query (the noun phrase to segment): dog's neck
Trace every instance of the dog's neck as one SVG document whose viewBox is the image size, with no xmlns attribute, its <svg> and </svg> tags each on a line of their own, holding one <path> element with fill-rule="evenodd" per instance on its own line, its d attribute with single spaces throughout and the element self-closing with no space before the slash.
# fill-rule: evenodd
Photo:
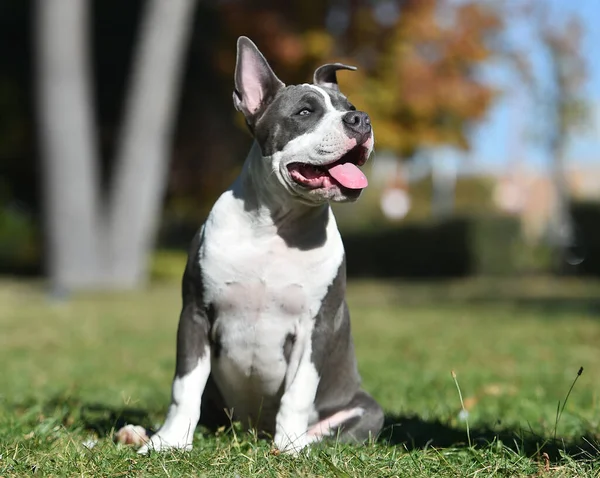
<svg viewBox="0 0 600 478">
<path fill-rule="evenodd" d="M 327 237 L 327 229 L 332 215 L 328 203 L 313 205 L 306 204 L 286 190 L 270 167 L 270 162 L 263 157 L 259 146 L 255 140 L 247 157 L 242 170 L 232 189 L 235 196 L 243 200 L 245 212 L 252 217 L 252 223 L 262 230 L 272 227 L 274 231 L 286 241 L 290 247 L 296 247 L 302 249 L 309 249 L 322 245 Z"/>
</svg>

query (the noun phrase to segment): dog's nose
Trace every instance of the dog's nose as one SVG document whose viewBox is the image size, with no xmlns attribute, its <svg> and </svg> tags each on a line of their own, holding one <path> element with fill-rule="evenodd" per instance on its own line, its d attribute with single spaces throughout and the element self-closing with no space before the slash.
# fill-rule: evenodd
<svg viewBox="0 0 600 478">
<path fill-rule="evenodd" d="M 351 134 L 351 136 L 357 137 L 363 137 L 371 132 L 371 124 L 370 119 L 367 113 L 363 112 L 355 111 L 350 111 L 344 115 L 342 119 L 345 127 Z"/>
</svg>

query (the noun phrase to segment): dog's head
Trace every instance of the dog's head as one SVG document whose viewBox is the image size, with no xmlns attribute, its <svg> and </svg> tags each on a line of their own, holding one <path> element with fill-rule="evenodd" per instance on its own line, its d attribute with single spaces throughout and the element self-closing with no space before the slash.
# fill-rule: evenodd
<svg viewBox="0 0 600 478">
<path fill-rule="evenodd" d="M 268 163 L 269 174 L 275 175 L 282 191 L 295 196 L 307 204 L 320 204 L 329 200 L 339 202 L 356 200 L 367 185 L 367 179 L 359 168 L 365 163 L 373 150 L 374 138 L 369 116 L 365 113 L 357 110 L 339 90 L 336 73 L 339 69 L 354 70 L 356 68 L 338 63 L 323 65 L 314 72 L 314 84 L 286 86 L 278 79 L 257 47 L 247 37 L 240 37 L 237 46 L 237 59 L 233 99 L 236 109 L 244 114 L 246 121 L 262 152 L 262 161 Z"/>
</svg>

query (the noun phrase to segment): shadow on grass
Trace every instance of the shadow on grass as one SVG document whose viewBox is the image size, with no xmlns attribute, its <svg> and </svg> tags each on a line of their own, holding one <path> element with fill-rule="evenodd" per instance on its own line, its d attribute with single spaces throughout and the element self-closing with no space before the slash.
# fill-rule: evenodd
<svg viewBox="0 0 600 478">
<path fill-rule="evenodd" d="M 93 431 L 99 436 L 108 436 L 117 431 L 122 427 L 128 424 L 139 425 L 143 427 L 148 431 L 148 435 L 152 435 L 155 431 L 149 412 L 143 409 L 127 407 L 123 408 L 111 407 L 101 404 L 82 404 L 80 410 L 80 419 L 84 428 Z"/>
<path fill-rule="evenodd" d="M 11 407 L 17 416 L 29 412 L 32 417 L 37 415 L 37 421 L 48 416 L 60 421 L 65 428 L 79 427 L 94 432 L 100 437 L 110 436 L 115 431 L 127 424 L 133 424 L 142 426 L 152 434 L 154 430 L 154 424 L 151 418 L 154 412 L 144 409 L 132 407 L 114 407 L 100 403 L 86 403 L 78 398 L 59 394 L 44 402 L 33 401 L 25 404 L 16 404 Z M 155 412 L 160 415 L 160 410 Z"/>
<path fill-rule="evenodd" d="M 600 456 L 599 445 L 596 438 L 589 436 L 583 436 L 578 440 L 566 440 L 559 437 L 555 438 L 541 436 L 527 430 L 480 428 L 470 428 L 471 443 L 474 447 L 486 446 L 496 443 L 501 444 L 517 453 L 531 457 L 540 456 L 546 452 L 552 462 L 558 461 L 564 452 L 574 459 L 581 458 L 587 459 Z M 384 427 L 379 437 L 379 442 L 405 447 L 408 451 L 430 448 L 460 448 L 469 446 L 466 430 L 452 427 L 440 421 L 425 421 L 415 416 L 400 416 L 386 415 Z"/>
<path fill-rule="evenodd" d="M 581 277 L 546 276 L 482 276 L 459 279 L 407 280 L 398 280 L 394 279 L 386 281 L 371 279 L 349 281 L 349 297 L 360 305 L 366 306 L 370 305 L 405 306 L 409 305 L 430 307 L 433 302 L 438 306 L 509 306 L 536 311 L 552 316 L 560 316 L 571 312 L 589 314 L 600 318 L 600 299 L 598 292 L 600 280 L 588 280 Z"/>
<path fill-rule="evenodd" d="M 466 304 L 479 305 L 496 304 L 505 305 L 510 305 L 518 308 L 527 309 L 544 314 L 545 317 L 550 318 L 554 316 L 563 316 L 567 313 L 574 313 L 587 314 L 595 317 L 600 318 L 600 299 L 594 298 L 570 298 L 560 297 L 552 298 L 548 297 L 540 298 L 530 297 L 532 298 L 521 297 L 505 299 L 500 299 L 492 297 L 479 297 L 463 302 Z"/>
<path fill-rule="evenodd" d="M 564 299 L 560 298 L 554 299 L 543 298 L 545 299 L 523 298 L 508 300 L 500 300 L 480 298 L 478 299 L 473 299 L 459 303 L 461 305 L 468 306 L 501 307 L 505 309 L 510 308 L 517 313 L 522 312 L 526 313 L 525 317 L 536 317 L 541 316 L 547 321 L 558 320 L 556 321 L 568 320 L 572 314 L 575 314 L 588 317 L 596 320 L 600 319 L 600 300 L 576 299 Z"/>
<path fill-rule="evenodd" d="M 504 308 L 510 307 L 519 310 L 541 314 L 547 319 L 557 318 L 564 319 L 567 314 L 583 314 L 600 320 L 600 299 L 584 297 L 520 297 L 515 295 L 508 297 L 500 295 L 486 294 L 481 293 L 477 295 L 461 297 L 454 297 L 449 294 L 445 296 L 441 293 L 435 297 L 433 294 L 415 292 L 411 297 L 401 292 L 387 303 L 399 307 L 416 306 L 423 306 L 430 307 L 433 300 L 438 307 L 453 306 L 458 306 L 462 307 L 475 306 L 494 307 L 498 306 Z"/>
<path fill-rule="evenodd" d="M 430 305 L 432 300 L 441 305 L 511 305 L 519 307 L 550 311 L 571 312 L 575 311 L 600 313 L 600 299 L 597 295 L 597 287 L 578 294 L 560 290 L 563 285 L 558 281 L 543 292 L 527 291 L 527 284 L 521 285 L 521 290 L 516 289 L 519 283 L 508 291 L 501 281 L 482 281 L 484 286 L 463 285 L 449 281 L 431 281 L 420 283 L 415 281 L 408 283 L 394 283 L 387 287 L 388 293 L 385 298 L 390 305 Z"/>
<path fill-rule="evenodd" d="M 100 437 L 112 438 L 112 434 L 128 423 L 143 426 L 150 436 L 156 431 L 152 417 L 163 414 L 164 410 L 149 410 L 131 407 L 115 407 L 99 403 L 86 403 L 74 397 L 58 396 L 42 404 L 19 405 L 14 408 L 23 411 L 37 406 L 44 414 L 58 418 L 66 428 L 77 427 L 92 431 Z M 514 429 L 470 428 L 470 435 L 473 446 L 484 447 L 497 443 L 512 450 L 518 454 L 530 457 L 539 457 L 546 452 L 551 462 L 559 461 L 563 453 L 574 459 L 587 459 L 600 457 L 600 443 L 590 434 L 585 435 L 576 440 L 540 436 L 528 430 Z M 467 448 L 469 444 L 465 429 L 456 428 L 440 421 L 426 421 L 416 416 L 386 415 L 384 427 L 378 439 L 379 442 L 393 446 L 401 446 L 410 451 L 431 448 L 441 449 L 448 448 Z"/>
</svg>

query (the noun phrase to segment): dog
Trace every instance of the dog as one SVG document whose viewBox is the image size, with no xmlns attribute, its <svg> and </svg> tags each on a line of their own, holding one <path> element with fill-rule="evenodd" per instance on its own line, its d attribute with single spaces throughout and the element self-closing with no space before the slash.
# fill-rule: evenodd
<svg viewBox="0 0 600 478">
<path fill-rule="evenodd" d="M 172 398 L 164 424 L 138 452 L 170 448 L 191 449 L 194 430 L 199 422 L 211 430 L 231 423 L 231 418 L 270 435 L 278 451 L 295 454 L 310 444 L 329 437 L 345 442 L 363 442 L 381 432 L 384 416 L 379 404 L 362 388 L 351 335 L 349 313 L 345 298 L 346 275 L 344 247 L 329 203 L 355 201 L 369 182 L 360 169 L 372 153 L 374 138 L 369 115 L 356 109 L 338 89 L 336 71 L 357 69 L 340 63 L 323 65 L 315 71 L 313 84 L 284 86 L 253 42 L 246 37 L 238 38 L 233 101 L 236 109 L 242 112 L 254 141 L 238 179 L 215 203 L 207 219 L 192 242 L 182 284 L 183 304 L 177 334 L 176 371 L 172 386 Z"/>
</svg>

